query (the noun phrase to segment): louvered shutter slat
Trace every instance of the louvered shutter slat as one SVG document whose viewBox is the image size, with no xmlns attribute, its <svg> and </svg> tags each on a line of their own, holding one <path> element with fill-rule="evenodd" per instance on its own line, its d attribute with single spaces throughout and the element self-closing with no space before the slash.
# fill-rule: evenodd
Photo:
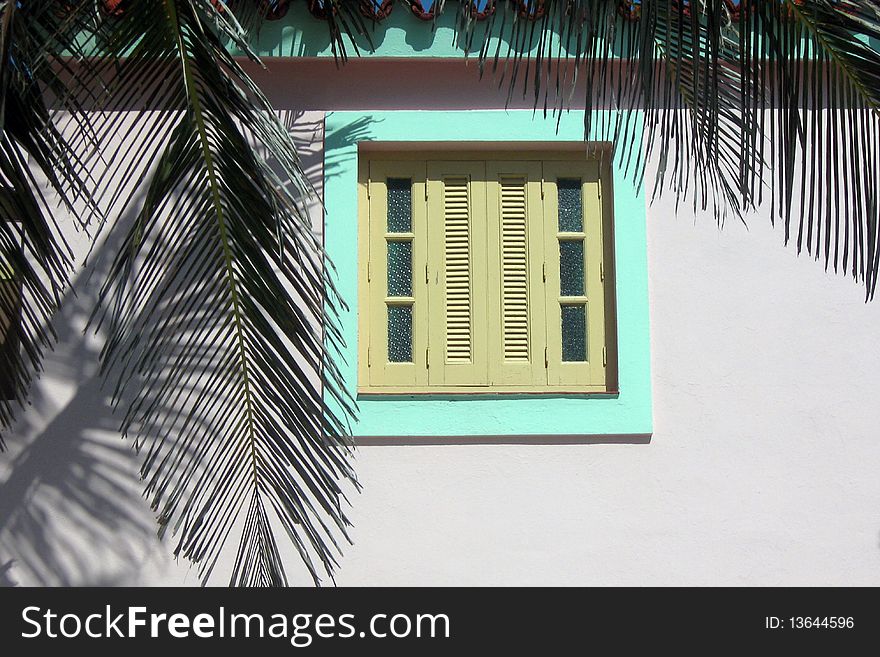
<svg viewBox="0 0 880 657">
<path fill-rule="evenodd" d="M 503 356 L 506 361 L 529 362 L 528 276 L 528 269 L 525 178 L 502 178 L 500 182 L 501 206 L 502 296 L 502 324 Z"/>
<path fill-rule="evenodd" d="M 429 267 L 434 273 L 435 279 L 431 289 L 431 339 L 429 377 L 432 385 L 454 385 L 483 386 L 488 384 L 486 346 L 486 307 L 485 164 L 468 162 L 433 162 L 428 165 L 431 190 L 429 194 L 429 219 L 432 262 Z"/>
<path fill-rule="evenodd" d="M 470 362 L 472 342 L 471 337 L 471 280 L 470 276 L 471 246 L 470 213 L 468 203 L 468 180 L 464 178 L 447 178 L 444 182 L 444 215 L 445 237 L 446 289 L 446 359 L 450 362 Z"/>
<path fill-rule="evenodd" d="M 528 388 L 543 385 L 546 380 L 543 359 L 545 329 L 542 317 L 544 301 L 541 279 L 542 237 L 542 209 L 539 193 L 535 194 L 540 178 L 540 163 L 525 161 L 521 162 L 494 162 L 487 164 L 487 184 L 490 190 L 489 197 L 490 268 L 492 295 L 490 306 L 490 377 L 495 385 Z"/>
</svg>

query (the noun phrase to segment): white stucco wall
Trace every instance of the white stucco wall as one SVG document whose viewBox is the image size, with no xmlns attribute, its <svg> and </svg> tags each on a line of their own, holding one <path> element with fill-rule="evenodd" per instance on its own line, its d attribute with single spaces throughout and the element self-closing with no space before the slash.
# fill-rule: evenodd
<svg viewBox="0 0 880 657">
<path fill-rule="evenodd" d="M 352 495 L 353 545 L 346 549 L 336 580 L 340 585 L 675 584 L 880 585 L 880 414 L 872 396 L 880 380 L 880 356 L 875 337 L 880 324 L 880 303 L 864 304 L 863 288 L 782 246 L 782 231 L 770 229 L 768 214 L 750 217 L 748 230 L 734 220 L 719 232 L 710 215 L 674 214 L 671 197 L 648 208 L 654 433 L 648 444 L 532 444 L 514 439 L 496 444 L 361 445 L 355 465 L 365 491 Z M 58 322 L 60 343 L 34 393 L 33 407 L 8 439 L 10 450 L 0 457 L 0 584 L 198 584 L 196 570 L 171 559 L 171 541 L 158 542 L 152 514 L 140 495 L 136 457 L 118 435 L 95 374 L 100 341 L 80 333 L 95 295 L 80 279 L 77 299 L 68 299 Z M 85 254 L 86 236 L 71 237 L 78 256 Z M 296 570 L 294 582 L 309 583 L 305 570 Z M 224 562 L 212 583 L 225 583 Z"/>
<path fill-rule="evenodd" d="M 712 585 L 855 585 L 880 583 L 880 446 L 877 439 L 880 414 L 871 400 L 879 379 L 880 355 L 873 345 L 880 318 L 878 304 L 864 305 L 861 291 L 847 279 L 825 274 L 820 266 L 781 247 L 781 232 L 769 229 L 767 217 L 752 217 L 749 231 L 732 222 L 719 233 L 711 217 L 673 216 L 672 203 L 662 202 L 648 212 L 653 384 L 655 432 L 649 444 L 529 445 L 452 445 L 360 448 L 358 467 L 365 489 L 353 512 L 355 546 L 349 550 L 339 577 L 340 584 L 447 584 Z"/>
</svg>

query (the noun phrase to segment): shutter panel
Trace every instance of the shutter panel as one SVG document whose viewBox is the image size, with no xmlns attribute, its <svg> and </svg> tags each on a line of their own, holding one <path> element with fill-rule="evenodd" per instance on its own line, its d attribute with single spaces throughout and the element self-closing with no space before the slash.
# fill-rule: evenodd
<svg viewBox="0 0 880 657">
<path fill-rule="evenodd" d="M 502 295 L 501 312 L 503 357 L 506 362 L 528 362 L 530 358 L 529 348 L 528 293 L 529 270 L 528 272 L 526 185 L 526 178 L 502 177 L 499 183 L 500 198 L 501 264 L 501 289 Z"/>
<path fill-rule="evenodd" d="M 542 224 L 543 209 L 540 197 L 540 162 L 490 162 L 487 166 L 490 240 L 489 279 L 491 292 L 490 307 L 490 378 L 494 385 L 533 387 L 546 384 L 544 361 L 545 331 L 544 314 Z"/>
<path fill-rule="evenodd" d="M 485 165 L 480 162 L 429 162 L 427 170 L 428 180 L 428 216 L 430 253 L 429 258 L 430 332 L 429 385 L 483 386 L 488 384 L 486 348 L 486 204 Z"/>
<path fill-rule="evenodd" d="M 443 182 L 443 202 L 445 277 L 445 294 L 446 338 L 445 355 L 447 363 L 470 363 L 472 358 L 472 337 L 471 252 L 473 241 L 473 234 L 470 218 L 473 210 L 469 207 L 468 177 L 446 177 Z"/>
<path fill-rule="evenodd" d="M 429 301 L 425 274 L 427 263 L 427 232 L 425 190 L 425 162 L 372 161 L 369 168 L 368 191 L 369 218 L 367 263 L 361 262 L 361 276 L 367 280 L 368 297 L 367 308 L 360 321 L 367 326 L 368 352 L 360 354 L 367 364 L 368 387 L 397 388 L 400 392 L 428 384 L 427 370 Z"/>
<path fill-rule="evenodd" d="M 574 390 L 601 391 L 606 386 L 605 299 L 603 275 L 603 214 L 598 161 L 578 162 L 545 162 L 543 166 L 545 227 L 544 236 L 547 279 L 546 292 L 546 318 L 548 349 L 548 385 Z"/>
</svg>

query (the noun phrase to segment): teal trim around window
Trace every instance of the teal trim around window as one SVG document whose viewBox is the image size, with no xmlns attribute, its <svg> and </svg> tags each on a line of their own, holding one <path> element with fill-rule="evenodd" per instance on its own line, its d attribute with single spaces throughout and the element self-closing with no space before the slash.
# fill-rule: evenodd
<svg viewBox="0 0 880 657">
<path fill-rule="evenodd" d="M 421 396 L 390 395 L 386 397 L 359 396 L 359 413 L 351 428 L 353 436 L 409 436 L 644 435 L 652 433 L 651 383 L 645 198 L 616 162 L 613 168 L 615 267 L 619 394 L 589 396 L 542 394 L 535 395 Z M 459 142 L 462 149 L 479 148 L 479 142 L 583 142 L 583 111 L 564 114 L 557 133 L 556 119 L 527 111 L 495 111 L 455 112 L 416 111 L 336 112 L 327 114 L 325 129 L 325 248 L 336 269 L 336 284 L 349 309 L 339 316 L 347 350 L 337 358 L 347 388 L 354 396 L 357 387 L 358 329 L 357 309 L 358 291 L 358 141 Z"/>
</svg>

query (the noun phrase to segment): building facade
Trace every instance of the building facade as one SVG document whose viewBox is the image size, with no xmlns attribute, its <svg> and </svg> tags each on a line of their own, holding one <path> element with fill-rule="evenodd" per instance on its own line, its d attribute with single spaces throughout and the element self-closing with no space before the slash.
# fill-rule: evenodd
<svg viewBox="0 0 880 657">
<path fill-rule="evenodd" d="M 424 23 L 399 6 L 371 28 L 372 50 L 338 68 L 326 29 L 305 3 L 292 3 L 286 15 L 266 25 L 258 45 L 268 69 L 251 71 L 302 146 L 303 163 L 323 202 L 311 202 L 312 219 L 336 268 L 335 279 L 347 309 L 340 318 L 346 346 L 338 361 L 360 411 L 350 430 L 358 446 L 355 464 L 364 492 L 352 495 L 353 545 L 346 547 L 336 579 L 340 585 L 709 585 L 848 585 L 880 583 L 880 442 L 869 396 L 878 382 L 880 355 L 873 345 L 880 312 L 857 285 L 784 247 L 767 210 L 718 228 L 712 216 L 650 192 L 657 163 L 648 161 L 642 187 L 596 126 L 584 139 L 584 104 L 576 99 L 562 115 L 534 111 L 534 96 L 515 93 L 478 67 L 455 40 L 451 16 Z M 95 368 L 98 340 L 81 332 L 94 298 L 81 284 L 57 320 L 60 343 L 34 393 L 35 412 L 24 416 L 10 441 L 12 457 L 0 469 L 0 578 L 20 584 L 196 584 L 196 570 L 171 559 L 138 488 L 136 457 L 119 437 Z M 70 234 L 80 256 L 89 249 L 86 236 Z M 616 109 L 605 108 L 602 121 L 616 121 Z M 227 581 L 222 562 L 212 582 Z M 305 568 L 293 580 L 309 583 Z"/>
</svg>

